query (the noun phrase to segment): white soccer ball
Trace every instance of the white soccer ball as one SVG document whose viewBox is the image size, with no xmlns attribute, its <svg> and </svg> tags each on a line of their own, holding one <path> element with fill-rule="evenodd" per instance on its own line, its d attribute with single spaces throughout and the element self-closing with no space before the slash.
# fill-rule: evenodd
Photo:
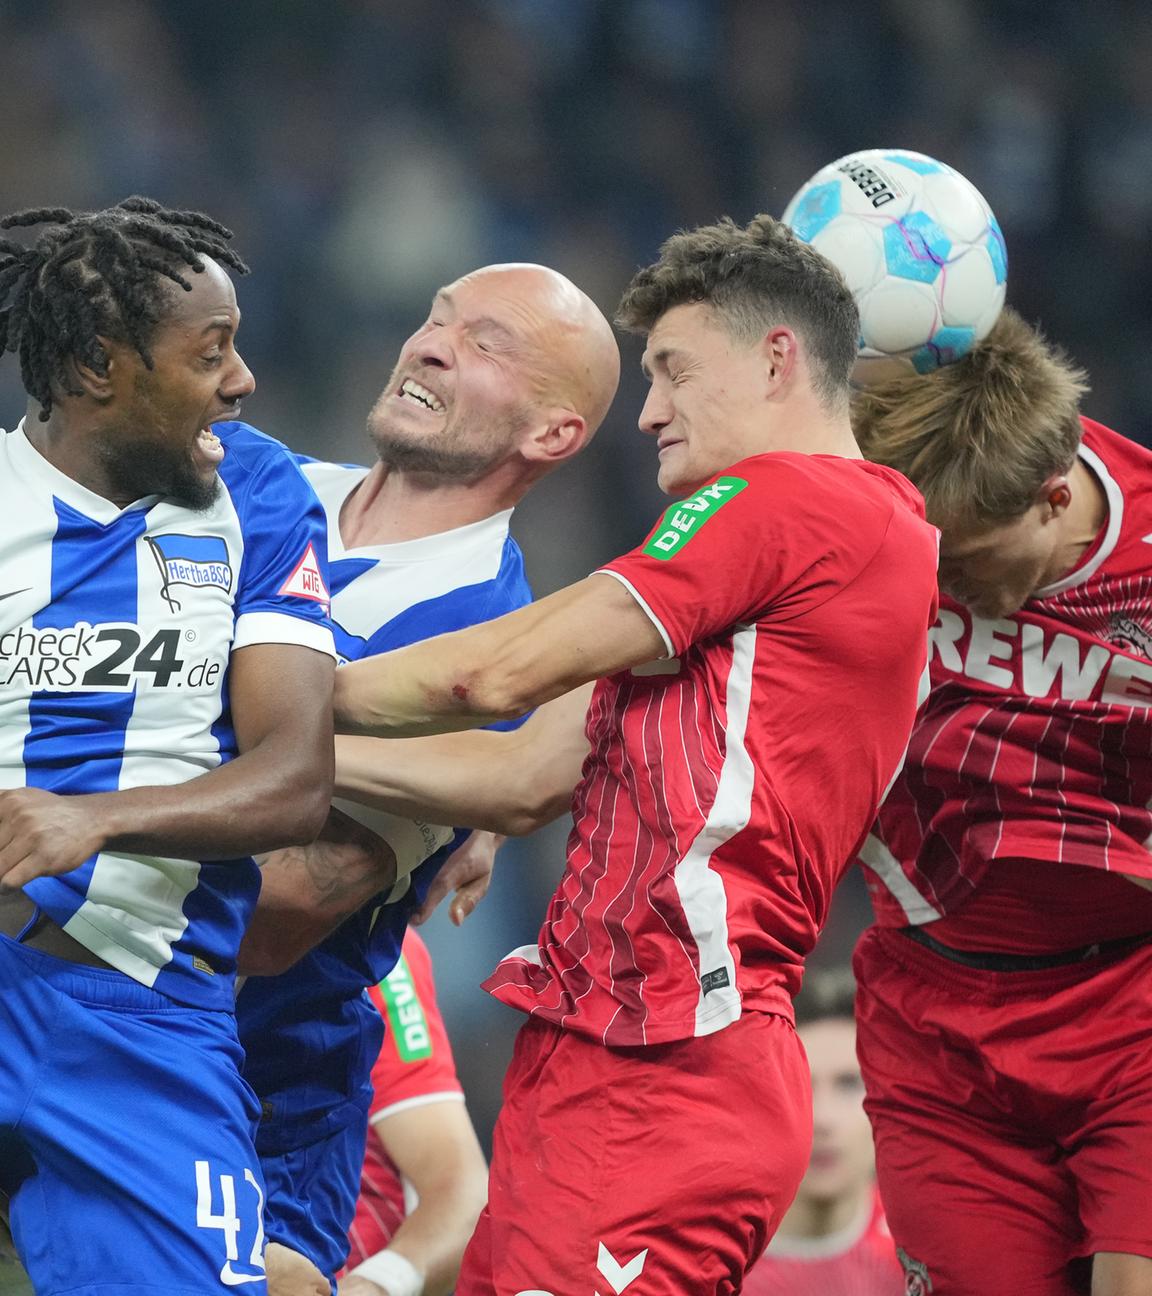
<svg viewBox="0 0 1152 1296">
<path fill-rule="evenodd" d="M 852 379 L 863 386 L 913 372 L 924 373 L 960 358 L 991 330 L 1004 305 L 1007 270 L 1006 246 L 994 214 L 978 190 L 953 168 L 919 153 L 876 148 L 847 155 L 820 170 L 795 194 L 784 213 L 783 221 L 839 268 L 856 298 L 861 320 L 860 354 Z"/>
</svg>

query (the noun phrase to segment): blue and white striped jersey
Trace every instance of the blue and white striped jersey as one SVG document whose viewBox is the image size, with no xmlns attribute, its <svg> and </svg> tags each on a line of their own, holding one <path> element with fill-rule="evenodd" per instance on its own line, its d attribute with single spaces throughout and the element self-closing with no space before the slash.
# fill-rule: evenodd
<svg viewBox="0 0 1152 1296">
<path fill-rule="evenodd" d="M 288 643 L 333 654 L 327 611 L 327 547 L 323 513 L 298 466 L 280 444 L 240 422 L 215 427 L 227 451 L 219 470 L 223 488 L 212 506 L 199 513 L 160 497 L 148 497 L 122 509 L 66 476 L 39 454 L 20 428 L 0 437 L 0 511 L 8 520 L 0 539 L 0 785 L 81 794 L 186 782 L 236 756 L 227 687 L 230 651 L 255 643 Z M 214 1008 L 231 1007 L 236 953 L 260 885 L 252 859 L 207 862 L 102 851 L 65 876 L 36 879 L 23 888 L 45 913 L 110 965 L 180 1002 Z"/>
<path fill-rule="evenodd" d="M 266 1106 L 257 1147 L 304 1129 L 316 1138 L 324 1128 L 337 1126 L 375 1059 L 360 1056 L 364 988 L 381 980 L 396 964 L 410 914 L 421 904 L 438 869 L 466 833 L 462 834 L 410 874 L 411 889 L 397 904 L 365 906 L 286 973 L 272 978 L 248 978 L 237 1002 L 237 1017 L 247 1058 L 244 1075 Z M 338 520 L 343 503 L 368 470 L 300 459 L 327 515 L 334 635 L 341 660 L 355 660 L 498 617 L 532 601 L 520 550 L 508 532 L 511 510 L 450 531 L 399 543 L 344 549 Z M 377 1011 L 368 1004 L 367 1017 L 378 1019 Z"/>
</svg>

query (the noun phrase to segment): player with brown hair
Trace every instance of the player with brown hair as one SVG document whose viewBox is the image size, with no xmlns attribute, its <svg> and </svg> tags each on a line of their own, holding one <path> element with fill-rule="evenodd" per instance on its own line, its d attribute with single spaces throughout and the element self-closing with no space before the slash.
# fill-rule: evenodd
<svg viewBox="0 0 1152 1296">
<path fill-rule="evenodd" d="M 499 999 L 531 1015 L 519 1036 L 494 1145 L 489 1204 L 466 1254 L 459 1293 L 611 1291 L 650 1296 L 735 1292 L 792 1198 L 807 1160 L 811 1113 L 806 1068 L 793 1030 L 791 1002 L 838 876 L 861 842 L 899 763 L 915 712 L 935 594 L 935 539 L 906 480 L 861 459 L 848 422 L 848 384 L 859 324 L 849 290 L 829 263 L 769 217 L 740 228 L 728 221 L 673 237 L 625 293 L 621 321 L 647 336 L 643 367 L 652 384 L 639 424 L 658 443 L 660 487 L 678 497 L 641 546 L 568 589 L 485 625 L 342 668 L 336 714 L 344 727 L 395 735 L 463 728 L 517 714 L 597 678 L 587 721 L 591 749 L 575 797 L 566 871 L 536 943 L 509 954 L 486 985 Z"/>
<path fill-rule="evenodd" d="M 1152 454 L 1078 413 L 1085 377 L 1035 330 L 1007 310 L 988 339 L 955 365 L 858 393 L 853 422 L 865 454 L 912 477 L 941 533 L 940 613 L 931 636 L 932 693 L 915 730 L 905 766 L 864 849 L 878 920 L 857 949 L 859 1045 L 885 1203 L 913 1292 L 1115 1296 L 1152 1291 L 1152 1012 L 1147 986 L 1152 964 L 1152 897 L 1138 887 L 1152 881 L 1152 659 Z"/>
</svg>

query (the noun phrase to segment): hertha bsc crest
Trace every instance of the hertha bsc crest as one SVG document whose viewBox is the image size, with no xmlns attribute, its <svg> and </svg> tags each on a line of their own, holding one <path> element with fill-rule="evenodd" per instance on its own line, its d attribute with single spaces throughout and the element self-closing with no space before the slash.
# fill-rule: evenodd
<svg viewBox="0 0 1152 1296">
<path fill-rule="evenodd" d="M 933 1290 L 933 1284 L 926 1265 L 921 1262 L 910 1257 L 903 1249 L 898 1247 L 897 1256 L 904 1269 L 906 1278 L 905 1296 L 928 1296 Z"/>
</svg>

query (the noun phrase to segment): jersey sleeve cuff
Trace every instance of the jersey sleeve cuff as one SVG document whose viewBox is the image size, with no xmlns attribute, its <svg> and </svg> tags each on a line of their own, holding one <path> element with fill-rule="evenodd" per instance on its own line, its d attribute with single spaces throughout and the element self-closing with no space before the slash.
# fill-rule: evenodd
<svg viewBox="0 0 1152 1296">
<path fill-rule="evenodd" d="M 369 1124 L 375 1124 L 384 1119 L 403 1111 L 444 1102 L 453 1102 L 464 1103 L 465 1095 L 457 1089 L 420 1095 L 396 1102 L 370 1113 Z"/>
<path fill-rule="evenodd" d="M 257 644 L 286 644 L 307 647 L 336 659 L 337 655 L 331 630 L 327 626 L 302 618 L 275 612 L 252 612 L 243 614 L 237 619 L 231 651 Z"/>
<path fill-rule="evenodd" d="M 606 567 L 597 570 L 596 574 L 605 574 L 620 582 L 628 591 L 658 631 L 665 646 L 666 652 L 666 657 L 671 658 L 677 655 L 669 635 L 665 627 L 659 618 L 635 587 L 628 579 L 613 569 Z"/>
</svg>

